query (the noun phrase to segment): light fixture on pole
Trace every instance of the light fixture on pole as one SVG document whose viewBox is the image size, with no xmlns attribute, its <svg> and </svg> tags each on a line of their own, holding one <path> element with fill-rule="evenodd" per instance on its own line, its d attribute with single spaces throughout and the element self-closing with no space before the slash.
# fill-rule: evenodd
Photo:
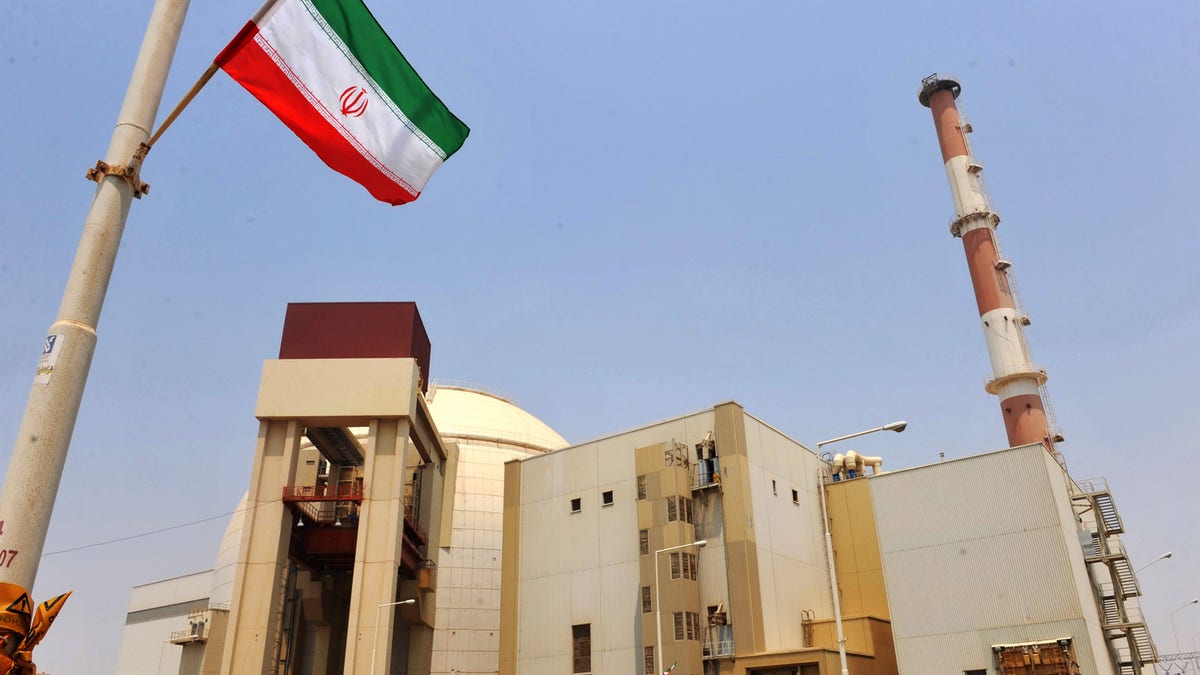
<svg viewBox="0 0 1200 675">
<path fill-rule="evenodd" d="M 657 639 L 656 650 L 657 648 L 658 673 L 663 673 L 663 644 L 661 620 L 661 611 L 659 575 L 659 560 L 658 556 L 662 553 L 695 546 L 702 547 L 706 546 L 707 540 L 702 539 L 693 542 L 676 546 L 666 548 L 655 551 L 654 565 L 655 569 L 655 603 L 656 617 Z"/>
<path fill-rule="evenodd" d="M 1180 643 L 1177 628 L 1175 622 L 1175 614 L 1189 606 L 1200 603 L 1200 598 L 1195 598 L 1171 612 L 1170 616 L 1176 647 L 1176 653 L 1180 652 Z"/>
<path fill-rule="evenodd" d="M 1166 552 L 1155 559 L 1149 563 L 1135 570 L 1135 574 L 1137 574 L 1151 566 L 1156 563 L 1162 560 L 1171 558 L 1173 554 L 1170 552 Z"/>
<path fill-rule="evenodd" d="M 907 422 L 902 420 L 887 424 L 880 427 L 854 433 L 820 442 L 817 445 L 818 455 L 820 450 L 821 446 L 882 431 L 893 431 L 899 433 L 904 431 L 907 426 Z"/>
<path fill-rule="evenodd" d="M 822 472 L 818 470 L 818 491 L 821 498 L 825 543 L 831 588 L 831 592 L 836 625 L 841 675 L 848 675 L 848 666 L 845 645 L 846 640 L 843 628 L 834 557 L 825 497 L 824 476 Z M 821 446 L 881 431 L 893 431 L 898 433 L 904 431 L 907 425 L 907 421 L 896 421 L 879 427 L 823 441 L 817 444 L 817 452 L 819 456 Z"/>
<path fill-rule="evenodd" d="M 390 607 L 400 605 L 407 605 L 416 603 L 416 598 L 412 598 L 404 600 L 389 603 L 385 603 L 378 605 L 376 622 L 372 647 L 371 666 L 371 675 L 375 675 L 376 652 L 377 642 L 381 619 L 381 612 L 384 607 Z"/>
</svg>

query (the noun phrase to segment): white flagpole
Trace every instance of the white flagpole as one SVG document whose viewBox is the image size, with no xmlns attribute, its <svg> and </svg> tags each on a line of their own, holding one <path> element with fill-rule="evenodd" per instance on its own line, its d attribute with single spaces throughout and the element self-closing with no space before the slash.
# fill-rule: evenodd
<svg viewBox="0 0 1200 675">
<path fill-rule="evenodd" d="M 190 0 L 156 0 L 104 162 L 87 174 L 98 182 L 56 320 L 51 326 L 36 373 L 0 495 L 0 581 L 14 583 L 32 591 L 97 338 L 96 329 L 132 199 L 147 191 L 137 176 L 150 134 Z"/>
</svg>

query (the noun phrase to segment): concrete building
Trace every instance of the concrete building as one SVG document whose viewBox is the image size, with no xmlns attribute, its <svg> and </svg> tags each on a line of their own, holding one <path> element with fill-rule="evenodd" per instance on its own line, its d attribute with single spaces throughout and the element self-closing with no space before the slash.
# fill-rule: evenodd
<svg viewBox="0 0 1200 675">
<path fill-rule="evenodd" d="M 722 672 L 811 674 L 837 672 L 838 654 L 818 487 L 826 465 L 815 453 L 731 403 L 506 465 L 500 673 L 504 674 L 661 672 L 672 665 L 680 675 Z M 872 596 L 846 615 L 849 661 L 856 675 L 896 673 L 885 599 Z"/>
<path fill-rule="evenodd" d="M 1121 521 L 1102 481 L 1075 481 L 1042 443 L 893 472 L 864 475 L 863 464 L 823 458 L 743 411 L 735 402 L 506 465 L 500 674 L 663 672 L 675 663 L 675 675 L 814 675 L 847 671 L 856 675 L 958 673 L 1131 675 L 1154 661 L 1154 647 L 1136 606 L 1136 581 L 1120 546 Z M 822 538 L 827 522 L 831 537 L 837 605 Z M 845 638 L 846 666 L 839 664 L 838 611 Z M 828 521 L 823 517 L 822 488 L 828 496 Z"/>
</svg>

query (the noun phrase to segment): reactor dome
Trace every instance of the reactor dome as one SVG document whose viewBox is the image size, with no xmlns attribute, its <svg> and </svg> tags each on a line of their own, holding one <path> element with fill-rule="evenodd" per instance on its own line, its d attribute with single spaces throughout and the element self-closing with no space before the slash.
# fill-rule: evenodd
<svg viewBox="0 0 1200 675">
<path fill-rule="evenodd" d="M 469 444 L 511 448 L 532 452 L 544 452 L 566 447 L 569 443 L 546 424 L 513 403 L 505 396 L 485 390 L 479 386 L 435 381 L 428 389 L 426 400 L 433 420 L 443 438 Z"/>
</svg>

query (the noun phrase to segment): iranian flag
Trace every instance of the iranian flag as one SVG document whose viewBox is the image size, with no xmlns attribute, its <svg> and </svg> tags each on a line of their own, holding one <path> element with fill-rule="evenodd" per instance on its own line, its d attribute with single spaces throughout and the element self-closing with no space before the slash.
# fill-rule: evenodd
<svg viewBox="0 0 1200 675">
<path fill-rule="evenodd" d="M 396 205 L 416 200 L 434 171 L 463 144 L 470 130 L 446 108 L 406 60 L 361 0 L 278 0 L 260 11 L 219 55 L 214 62 L 263 103 L 332 168 L 363 185 L 376 199 Z"/>
</svg>

